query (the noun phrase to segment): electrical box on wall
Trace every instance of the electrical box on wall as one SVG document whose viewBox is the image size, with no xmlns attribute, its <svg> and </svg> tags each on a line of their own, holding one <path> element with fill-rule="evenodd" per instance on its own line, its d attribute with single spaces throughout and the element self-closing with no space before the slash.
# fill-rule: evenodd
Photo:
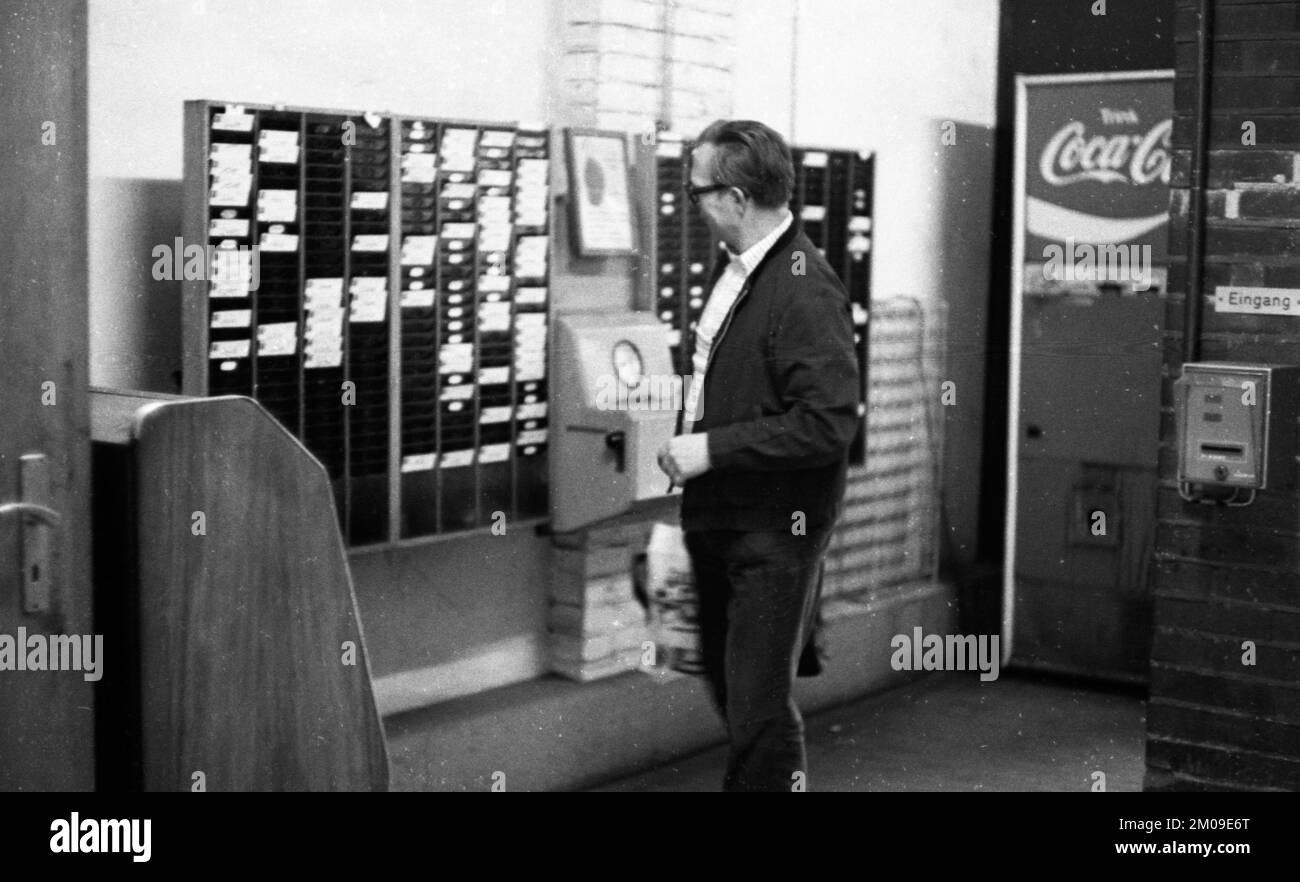
<svg viewBox="0 0 1300 882">
<path fill-rule="evenodd" d="M 1214 363 L 1185 363 L 1181 377 L 1173 385 L 1178 434 L 1178 480 L 1180 485 L 1195 484 L 1234 490 L 1279 490 L 1295 485 L 1296 423 L 1300 402 L 1300 367 L 1254 364 Z"/>
</svg>

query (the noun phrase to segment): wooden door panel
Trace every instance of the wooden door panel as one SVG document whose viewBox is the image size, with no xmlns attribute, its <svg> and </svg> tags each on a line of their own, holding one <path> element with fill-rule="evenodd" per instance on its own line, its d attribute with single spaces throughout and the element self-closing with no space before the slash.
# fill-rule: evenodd
<svg viewBox="0 0 1300 882">
<path fill-rule="evenodd" d="M 50 506 L 62 516 L 53 532 L 49 567 L 51 603 L 44 613 L 25 612 L 21 578 L 23 514 L 0 515 L 0 633 L 14 640 L 24 634 L 41 643 L 51 635 L 93 635 L 90 576 L 86 210 L 86 8 L 82 0 L 15 0 L 5 5 L 5 27 L 0 38 L 0 77 L 4 78 L 5 100 L 0 106 L 0 205 L 4 206 L 5 234 L 0 239 L 0 504 L 18 501 L 21 455 L 44 452 L 50 462 Z M 79 790 L 93 787 L 94 687 L 82 671 L 0 670 L 0 790 Z"/>
</svg>

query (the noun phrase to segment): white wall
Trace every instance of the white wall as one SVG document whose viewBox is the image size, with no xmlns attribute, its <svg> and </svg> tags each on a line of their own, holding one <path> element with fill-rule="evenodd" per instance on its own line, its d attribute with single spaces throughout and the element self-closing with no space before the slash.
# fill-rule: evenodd
<svg viewBox="0 0 1300 882">
<path fill-rule="evenodd" d="M 872 281 L 873 299 L 906 295 L 947 309 L 947 346 L 932 353 L 930 380 L 957 380 L 957 407 L 943 407 L 945 440 L 942 478 L 948 542 L 957 561 L 975 559 L 981 460 L 993 173 L 999 8 L 998 0 L 749 0 L 738 27 L 736 116 L 762 119 L 800 145 L 872 150 L 876 155 Z M 942 124 L 953 121 L 958 142 L 948 147 L 941 142 Z"/>
<path fill-rule="evenodd" d="M 91 176 L 180 178 L 181 170 L 181 104 L 185 99 L 208 98 L 352 109 L 370 109 L 456 117 L 537 120 L 547 117 L 544 88 L 551 6 L 549 0 L 163 0 L 90 0 L 90 80 Z"/>
<path fill-rule="evenodd" d="M 736 116 L 763 119 L 798 143 L 813 146 L 873 149 L 877 154 L 873 293 L 878 297 L 900 294 L 928 297 L 939 281 L 935 252 L 947 208 L 936 180 L 948 158 L 940 152 L 963 148 L 940 146 L 940 122 L 949 119 L 991 128 L 994 122 L 999 3 L 995 0 L 753 0 L 740 13 L 750 19 L 738 32 Z M 797 73 L 792 94 L 789 28 L 796 6 L 798 13 Z M 794 130 L 790 132 L 790 106 L 794 104 Z"/>
<path fill-rule="evenodd" d="M 550 120 L 546 84 L 553 21 L 551 0 L 144 0 L 89 0 L 89 102 L 91 366 L 91 383 L 173 391 L 172 372 L 180 368 L 179 284 L 151 279 L 152 247 L 179 234 L 184 100 L 202 98 L 529 122 Z"/>
<path fill-rule="evenodd" d="M 738 10 L 736 23 L 735 90 L 733 111 L 736 118 L 756 119 L 766 123 L 789 139 L 792 119 L 792 63 L 794 59 L 793 16 L 796 0 L 744 0 Z"/>
</svg>

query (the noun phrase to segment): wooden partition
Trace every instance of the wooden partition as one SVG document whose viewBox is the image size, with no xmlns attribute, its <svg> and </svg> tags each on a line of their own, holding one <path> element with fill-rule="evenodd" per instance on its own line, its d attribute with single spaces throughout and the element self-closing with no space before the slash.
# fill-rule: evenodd
<svg viewBox="0 0 1300 882">
<path fill-rule="evenodd" d="M 94 390 L 90 399 L 95 446 L 96 622 L 113 648 L 107 651 L 98 734 L 99 787 L 106 789 L 244 791 L 248 790 L 387 790 L 388 769 L 382 724 L 375 705 L 362 631 L 329 479 L 320 463 L 255 401 L 244 397 L 190 398 Z"/>
</svg>

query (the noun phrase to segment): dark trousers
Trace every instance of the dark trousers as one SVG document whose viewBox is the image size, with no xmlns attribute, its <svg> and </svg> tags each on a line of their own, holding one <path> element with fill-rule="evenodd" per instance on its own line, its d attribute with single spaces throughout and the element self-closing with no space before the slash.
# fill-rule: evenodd
<svg viewBox="0 0 1300 882">
<path fill-rule="evenodd" d="M 810 636 L 821 589 L 823 561 L 832 528 L 826 527 L 795 536 L 788 531 L 766 532 L 711 530 L 686 533 L 685 541 L 695 572 L 702 657 L 706 677 L 729 734 L 730 747 L 722 789 L 729 791 L 792 791 L 800 772 L 806 787 L 807 776 L 803 721 L 792 695 L 799 655 Z"/>
</svg>

